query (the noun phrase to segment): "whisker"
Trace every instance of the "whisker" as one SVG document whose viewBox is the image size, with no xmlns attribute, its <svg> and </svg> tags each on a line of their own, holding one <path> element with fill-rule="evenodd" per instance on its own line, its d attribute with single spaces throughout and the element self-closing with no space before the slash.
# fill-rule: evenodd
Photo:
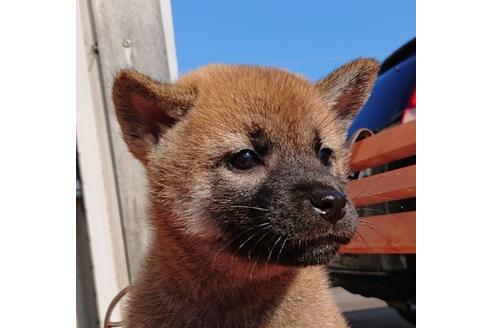
<svg viewBox="0 0 492 328">
<path fill-rule="evenodd" d="M 255 243 L 250 249 L 248 252 L 248 259 L 251 260 L 251 253 L 258 243 L 269 234 L 268 232 L 266 233 L 264 233 Z"/>
<path fill-rule="evenodd" d="M 370 208 L 356 208 L 357 212 L 362 211 L 373 211 L 379 213 L 385 213 L 385 214 L 389 212 L 387 211 L 378 209 Z"/>
<path fill-rule="evenodd" d="M 396 200 L 393 198 L 389 197 L 385 197 L 374 195 L 370 196 L 365 196 L 365 198 L 373 199 L 388 200 Z"/>
<path fill-rule="evenodd" d="M 251 230 L 255 229 L 259 227 L 262 227 L 263 229 L 268 226 L 271 225 L 269 222 L 265 222 L 260 224 L 259 224 L 248 229 L 242 232 L 231 240 L 227 245 L 228 246 L 230 246 L 233 242 L 246 233 L 251 231 Z"/>
<path fill-rule="evenodd" d="M 359 222 L 366 225 L 366 226 L 370 227 L 376 231 L 376 226 L 372 223 L 363 218 L 359 218 Z M 385 232 L 387 233 L 391 233 L 390 232 L 386 230 Z"/>
<path fill-rule="evenodd" d="M 239 208 L 252 209 L 262 211 L 269 212 L 269 210 L 265 208 L 251 206 L 239 205 L 231 205 L 228 207 L 235 208 Z"/>
<path fill-rule="evenodd" d="M 365 239 L 362 235 L 361 233 L 356 230 L 355 232 L 360 239 L 364 242 L 367 247 L 369 247 L 369 245 Z"/>
<path fill-rule="evenodd" d="M 377 179 L 376 179 L 370 184 L 364 188 L 358 193 L 351 198 L 354 199 L 361 195 L 362 194 L 367 191 L 372 187 L 374 186 L 374 184 L 383 178 L 384 178 L 384 176 L 381 176 Z"/>
<path fill-rule="evenodd" d="M 277 256 L 277 260 L 281 259 L 280 258 L 281 253 L 287 241 L 287 239 L 286 237 L 283 243 Z"/>
<path fill-rule="evenodd" d="M 264 222 L 264 223 L 259 224 L 244 231 L 243 231 L 232 239 L 215 254 L 213 259 L 212 262 L 212 267 L 215 267 L 215 262 L 218 255 L 224 252 L 229 247 L 238 239 L 244 235 L 244 234 L 249 232 L 254 229 L 259 227 L 263 230 L 268 228 L 272 225 L 268 222 Z M 237 249 L 239 250 L 243 245 L 242 245 Z M 243 244 L 247 242 L 249 240 L 246 240 Z M 256 233 L 252 235 L 252 236 L 256 235 Z M 269 233 L 265 234 L 268 235 L 268 234 Z"/>
<path fill-rule="evenodd" d="M 392 245 L 393 246 L 399 249 L 400 249 L 400 246 L 395 243 L 387 236 L 383 234 L 383 233 L 376 229 L 373 225 L 366 221 L 361 221 L 360 223 L 367 226 L 369 228 L 388 241 L 390 241 L 390 242 Z"/>
<path fill-rule="evenodd" d="M 242 232 L 227 243 L 227 246 L 229 246 L 240 237 L 244 235 L 246 233 L 256 228 L 257 227 L 252 227 Z"/>
<path fill-rule="evenodd" d="M 249 278 L 250 278 L 251 281 L 253 277 L 253 272 L 255 268 L 258 261 L 258 258 L 257 258 L 254 263 L 252 268 L 250 272 Z"/>
<path fill-rule="evenodd" d="M 239 250 L 250 240 L 258 233 L 254 233 L 244 241 L 237 249 L 238 250 Z"/>
<path fill-rule="evenodd" d="M 280 241 L 282 237 L 280 235 L 279 237 L 276 241 L 272 247 L 272 249 L 271 249 L 267 258 L 267 260 L 265 266 L 267 265 L 271 257 L 273 251 L 278 242 Z"/>
</svg>

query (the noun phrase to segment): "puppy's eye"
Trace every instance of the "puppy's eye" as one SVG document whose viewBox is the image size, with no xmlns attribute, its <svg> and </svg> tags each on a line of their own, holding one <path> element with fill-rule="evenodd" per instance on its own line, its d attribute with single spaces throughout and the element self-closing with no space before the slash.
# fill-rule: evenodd
<svg viewBox="0 0 492 328">
<path fill-rule="evenodd" d="M 318 154 L 319 161 L 320 160 L 323 165 L 328 166 L 331 164 L 331 160 L 333 151 L 331 149 L 327 148 L 321 148 Z"/>
<path fill-rule="evenodd" d="M 252 150 L 246 149 L 238 152 L 239 153 L 234 154 L 230 157 L 228 161 L 229 165 L 235 169 L 242 170 L 248 170 L 253 168 L 262 163 L 258 155 Z"/>
</svg>

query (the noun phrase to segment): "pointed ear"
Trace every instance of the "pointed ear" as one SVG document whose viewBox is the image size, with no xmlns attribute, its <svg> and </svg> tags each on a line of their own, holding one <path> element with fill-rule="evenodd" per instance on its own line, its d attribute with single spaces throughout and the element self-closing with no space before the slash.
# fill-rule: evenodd
<svg viewBox="0 0 492 328">
<path fill-rule="evenodd" d="M 379 68 L 379 63 L 372 59 L 361 58 L 347 63 L 316 83 L 316 86 L 321 93 L 324 100 L 328 107 L 337 114 L 338 119 L 345 129 L 348 129 L 353 119 L 367 100 L 374 84 Z"/>
<path fill-rule="evenodd" d="M 196 95 L 196 90 L 190 87 L 180 86 L 173 84 L 157 82 L 144 75 L 132 70 L 121 70 L 113 82 L 113 91 L 112 96 L 117 118 L 121 128 L 123 137 L 130 150 L 137 159 L 146 165 L 148 152 L 158 142 L 161 135 L 167 129 L 173 126 L 193 105 Z"/>
</svg>

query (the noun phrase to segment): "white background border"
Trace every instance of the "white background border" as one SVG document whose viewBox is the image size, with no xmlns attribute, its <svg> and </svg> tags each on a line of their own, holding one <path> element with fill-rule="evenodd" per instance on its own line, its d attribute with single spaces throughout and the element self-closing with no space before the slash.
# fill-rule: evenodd
<svg viewBox="0 0 492 328">
<path fill-rule="evenodd" d="M 75 1 L 1 1 L 0 6 L 0 151 L 0 257 L 1 261 L 0 278 L 0 298 L 1 304 L 0 327 L 76 327 L 75 288 L 76 269 L 75 234 L 75 69 Z"/>
</svg>

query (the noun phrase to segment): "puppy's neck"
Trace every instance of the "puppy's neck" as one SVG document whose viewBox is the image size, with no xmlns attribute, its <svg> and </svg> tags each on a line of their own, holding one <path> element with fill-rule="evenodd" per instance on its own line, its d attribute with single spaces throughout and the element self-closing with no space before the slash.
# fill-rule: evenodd
<svg viewBox="0 0 492 328">
<path fill-rule="evenodd" d="M 214 241 L 206 242 L 188 237 L 184 237 L 169 227 L 158 232 L 149 253 L 149 261 L 159 268 L 160 272 L 164 275 L 182 276 L 191 284 L 198 284 L 196 289 L 209 288 L 215 283 L 218 285 L 214 289 L 218 290 L 222 287 L 228 289 L 246 287 L 264 281 L 268 282 L 274 279 L 295 275 L 298 269 L 265 262 L 254 258 L 250 259 L 233 254 L 227 248 L 216 245 Z M 199 285 L 201 281 L 206 281 L 203 287 Z"/>
<path fill-rule="evenodd" d="M 195 241 L 188 237 L 184 238 L 170 229 L 161 228 L 155 236 L 150 248 L 140 276 L 133 286 L 129 310 L 128 319 L 134 323 L 145 319 L 147 327 L 158 327 L 165 323 L 172 327 L 173 322 L 179 323 L 188 322 L 190 326 L 202 326 L 200 322 L 214 322 L 221 326 L 230 326 L 233 322 L 250 321 L 256 324 L 268 320 L 273 308 L 282 301 L 298 273 L 299 269 L 251 261 L 235 256 L 225 250 Z M 161 309 L 157 317 L 150 315 L 157 308 Z"/>
</svg>

